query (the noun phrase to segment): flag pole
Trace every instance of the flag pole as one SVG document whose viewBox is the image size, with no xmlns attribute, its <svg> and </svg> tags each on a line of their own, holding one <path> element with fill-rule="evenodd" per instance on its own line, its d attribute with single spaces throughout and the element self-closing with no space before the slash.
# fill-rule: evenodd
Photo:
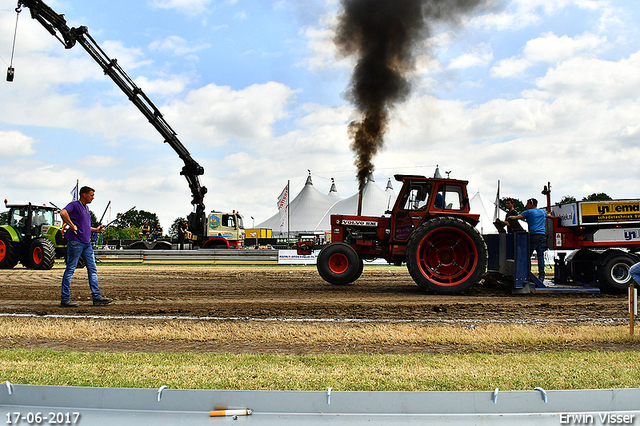
<svg viewBox="0 0 640 426">
<path fill-rule="evenodd" d="M 494 223 L 499 217 L 500 195 L 500 180 L 498 180 L 497 183 L 497 190 L 495 203 L 494 218 Z"/>
<path fill-rule="evenodd" d="M 290 208 L 289 210 L 290 202 L 290 180 L 288 180 L 287 185 L 287 223 L 288 227 L 287 236 L 287 241 L 289 241 L 290 237 Z"/>
</svg>

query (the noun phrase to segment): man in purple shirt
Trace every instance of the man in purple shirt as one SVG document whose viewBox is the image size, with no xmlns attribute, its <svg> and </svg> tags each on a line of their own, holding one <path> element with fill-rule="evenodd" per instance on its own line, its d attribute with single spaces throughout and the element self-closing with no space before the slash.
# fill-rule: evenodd
<svg viewBox="0 0 640 426">
<path fill-rule="evenodd" d="M 70 283 L 80 257 L 84 259 L 88 274 L 88 278 L 94 306 L 110 304 L 112 299 L 101 296 L 98 284 L 97 271 L 93 249 L 90 241 L 92 232 L 100 233 L 104 232 L 104 227 L 92 228 L 90 211 L 88 205 L 93 201 L 95 190 L 85 186 L 80 189 L 80 199 L 69 203 L 60 213 L 61 218 L 69 227 L 64 236 L 68 240 L 67 247 L 67 265 L 62 279 L 61 302 L 61 307 L 77 307 L 78 303 L 70 300 Z"/>
</svg>

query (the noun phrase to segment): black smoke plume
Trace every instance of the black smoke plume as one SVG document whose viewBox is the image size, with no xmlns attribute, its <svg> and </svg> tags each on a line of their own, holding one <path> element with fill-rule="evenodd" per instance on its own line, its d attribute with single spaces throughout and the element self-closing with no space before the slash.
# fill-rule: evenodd
<svg viewBox="0 0 640 426">
<path fill-rule="evenodd" d="M 361 119 L 349 123 L 349 133 L 352 148 L 356 155 L 357 178 L 360 191 L 374 168 L 372 159 L 382 149 L 389 118 L 390 109 L 397 103 L 406 99 L 411 90 L 410 77 L 415 68 L 415 51 L 418 43 L 430 36 L 432 24 L 441 21 L 456 21 L 462 14 L 475 8 L 481 0 L 341 0 L 343 10 L 338 19 L 338 26 L 334 42 L 343 56 L 354 56 L 358 59 L 346 93 L 347 98 L 361 114 Z"/>
</svg>

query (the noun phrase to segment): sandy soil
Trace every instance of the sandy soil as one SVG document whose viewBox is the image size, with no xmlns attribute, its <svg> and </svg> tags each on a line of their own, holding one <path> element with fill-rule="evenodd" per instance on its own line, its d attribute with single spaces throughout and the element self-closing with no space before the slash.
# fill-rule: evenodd
<svg viewBox="0 0 640 426">
<path fill-rule="evenodd" d="M 366 267 L 362 276 L 356 283 L 346 286 L 334 286 L 326 283 L 318 275 L 314 266 L 222 266 L 100 265 L 98 273 L 102 295 L 114 298 L 114 304 L 98 307 L 92 305 L 85 271 L 78 269 L 71 285 L 72 299 L 80 302 L 80 307 L 73 309 L 59 307 L 60 282 L 63 270 L 63 265 L 56 265 L 51 271 L 36 271 L 19 268 L 0 271 L 0 314 L 132 316 L 166 316 L 231 318 L 242 321 L 252 318 L 401 320 L 452 321 L 542 321 L 567 322 L 623 320 L 628 317 L 625 295 L 596 295 L 548 294 L 510 295 L 506 288 L 480 286 L 463 296 L 447 296 L 429 295 L 415 285 L 404 267 Z M 34 346 L 57 347 L 55 342 L 33 342 Z M 262 348 L 243 348 L 244 351 L 260 352 Z M 65 347 L 81 348 L 67 341 Z"/>
</svg>

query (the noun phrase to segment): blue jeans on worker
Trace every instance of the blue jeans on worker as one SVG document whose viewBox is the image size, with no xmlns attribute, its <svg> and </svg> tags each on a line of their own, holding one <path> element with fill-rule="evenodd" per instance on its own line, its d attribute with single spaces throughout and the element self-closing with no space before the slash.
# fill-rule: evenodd
<svg viewBox="0 0 640 426">
<path fill-rule="evenodd" d="M 84 243 L 72 240 L 69 240 L 67 244 L 67 261 L 66 268 L 63 275 L 62 282 L 61 300 L 66 301 L 70 300 L 70 285 L 71 279 L 76 269 L 79 258 L 83 259 L 87 270 L 89 283 L 93 299 L 100 298 L 101 294 L 99 290 L 97 274 L 97 269 L 95 261 L 94 252 L 91 243 Z"/>
<path fill-rule="evenodd" d="M 640 262 L 636 263 L 637 264 L 632 265 L 630 269 L 630 273 L 632 277 L 635 281 L 637 285 L 640 285 Z"/>
<path fill-rule="evenodd" d="M 534 251 L 537 253 L 539 280 L 543 281 L 545 277 L 545 273 L 544 268 L 545 267 L 544 260 L 544 253 L 546 249 L 546 235 L 542 234 L 531 234 L 529 242 L 530 244 L 530 257 Z"/>
</svg>

